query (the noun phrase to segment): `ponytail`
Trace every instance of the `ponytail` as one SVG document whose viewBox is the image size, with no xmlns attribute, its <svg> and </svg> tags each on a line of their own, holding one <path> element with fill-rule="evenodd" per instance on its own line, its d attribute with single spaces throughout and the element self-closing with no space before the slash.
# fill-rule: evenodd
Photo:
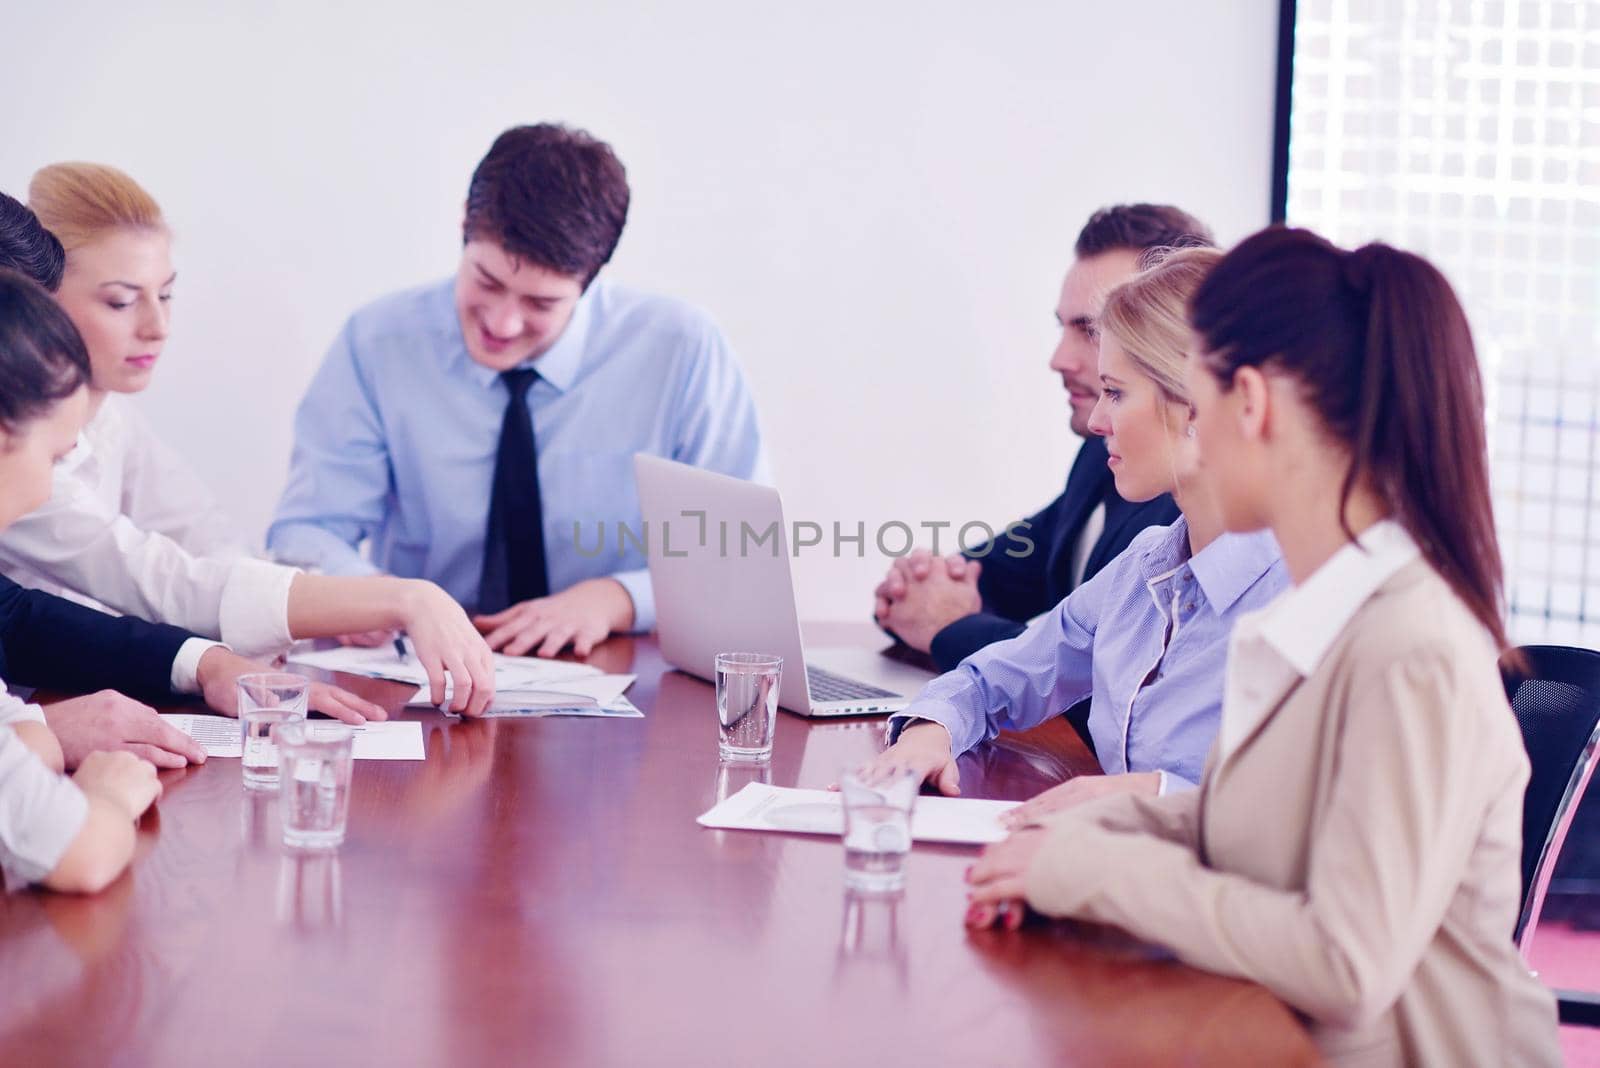
<svg viewBox="0 0 1600 1068">
<path fill-rule="evenodd" d="M 1349 253 L 1304 230 L 1270 229 L 1253 236 L 1229 253 L 1200 286 L 1191 305 L 1191 320 L 1201 339 L 1207 365 L 1226 390 L 1240 366 L 1266 367 L 1298 379 L 1329 434 L 1349 450 L 1351 461 L 1342 489 L 1339 520 L 1353 540 L 1346 513 L 1355 486 L 1365 479 L 1419 546 L 1422 553 L 1503 649 L 1508 643 L 1503 618 L 1503 574 L 1490 497 L 1482 381 L 1465 314 L 1446 279 L 1423 258 L 1377 243 Z"/>
</svg>

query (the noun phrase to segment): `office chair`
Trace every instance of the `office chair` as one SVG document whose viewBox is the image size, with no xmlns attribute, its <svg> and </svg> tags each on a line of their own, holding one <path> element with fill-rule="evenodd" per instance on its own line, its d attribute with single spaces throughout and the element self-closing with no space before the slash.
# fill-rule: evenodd
<svg viewBox="0 0 1600 1068">
<path fill-rule="evenodd" d="M 1502 663 L 1503 682 L 1530 758 L 1531 772 L 1524 799 L 1522 865 L 1523 906 L 1513 935 L 1525 959 L 1537 929 L 1554 868 L 1593 771 L 1596 751 L 1600 744 L 1600 651 L 1557 646 L 1524 646 L 1519 651 L 1526 662 L 1518 669 Z M 1600 995 L 1557 990 L 1562 1022 L 1600 1026 Z"/>
</svg>

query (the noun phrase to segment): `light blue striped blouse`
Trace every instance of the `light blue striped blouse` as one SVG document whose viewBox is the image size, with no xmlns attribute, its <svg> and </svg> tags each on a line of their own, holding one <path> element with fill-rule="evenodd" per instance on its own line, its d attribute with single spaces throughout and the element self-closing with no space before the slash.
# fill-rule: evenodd
<svg viewBox="0 0 1600 1068">
<path fill-rule="evenodd" d="M 1003 731 L 1033 727 L 1091 697 L 1090 730 L 1102 768 L 1108 773 L 1164 771 L 1171 786 L 1196 784 L 1219 726 L 1228 636 L 1237 617 L 1270 603 L 1290 582 L 1271 533 L 1224 534 L 1191 558 L 1186 520 L 1182 518 L 1170 526 L 1146 529 L 1114 560 L 1016 638 L 985 647 L 930 683 L 889 725 L 895 733 L 911 718 L 934 721 L 948 727 L 958 755 Z"/>
</svg>

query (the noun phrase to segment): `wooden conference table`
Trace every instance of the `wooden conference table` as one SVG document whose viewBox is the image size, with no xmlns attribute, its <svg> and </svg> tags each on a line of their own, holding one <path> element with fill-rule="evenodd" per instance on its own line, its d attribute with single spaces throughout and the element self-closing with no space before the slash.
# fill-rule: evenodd
<svg viewBox="0 0 1600 1068">
<path fill-rule="evenodd" d="M 95 899 L 22 892 L 0 900 L 0 1065 L 103 1064 L 1019 1065 L 1306 1064 L 1318 1059 L 1298 1019 L 1263 988 L 1196 972 L 1105 930 L 1045 924 L 1015 933 L 965 931 L 963 871 L 975 849 L 918 845 L 909 860 L 908 890 L 895 902 L 849 898 L 841 888 L 842 851 L 838 839 L 705 830 L 693 818 L 758 773 L 718 767 L 711 687 L 664 666 L 653 640 L 618 638 L 599 648 L 590 662 L 640 676 L 630 692 L 646 719 L 457 722 L 425 711 L 426 762 L 357 762 L 347 843 L 330 857 L 289 856 L 279 847 L 276 797 L 245 794 L 236 759 L 165 774 L 166 794 L 142 825 L 134 870 Z M 967 795 L 1020 799 L 1095 763 L 1068 728 L 1059 723 L 993 744 L 962 763 Z M 769 781 L 817 788 L 876 747 L 879 721 L 810 722 L 782 714 Z M 406 687 L 339 675 L 346 686 L 398 709 Z"/>
</svg>

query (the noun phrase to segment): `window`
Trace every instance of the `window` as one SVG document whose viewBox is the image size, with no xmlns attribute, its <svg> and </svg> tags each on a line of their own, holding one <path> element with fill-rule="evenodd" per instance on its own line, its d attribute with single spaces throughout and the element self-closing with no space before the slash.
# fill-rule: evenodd
<svg viewBox="0 0 1600 1068">
<path fill-rule="evenodd" d="M 1489 391 L 1489 436 L 1496 506 L 1515 641 L 1600 645 L 1600 264 L 1600 0 L 1301 0 L 1296 15 L 1285 219 L 1349 247 L 1380 239 L 1425 255 L 1447 273 L 1467 308 Z"/>
</svg>

